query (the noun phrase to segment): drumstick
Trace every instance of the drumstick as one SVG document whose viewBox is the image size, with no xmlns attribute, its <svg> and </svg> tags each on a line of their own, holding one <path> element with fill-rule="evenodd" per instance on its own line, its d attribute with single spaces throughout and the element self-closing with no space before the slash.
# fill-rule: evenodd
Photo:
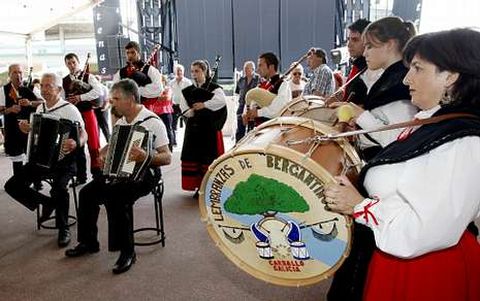
<svg viewBox="0 0 480 301">
<path fill-rule="evenodd" d="M 326 98 L 325 99 L 325 105 L 327 106 L 332 102 L 329 100 L 335 99 L 339 101 L 343 101 L 337 98 L 337 97 L 341 91 L 343 93 L 347 86 L 354 80 L 365 72 L 368 68 L 366 67 L 356 74 L 340 87 L 339 88 L 338 90 L 331 95 Z M 351 98 L 351 94 L 350 94 L 347 100 L 347 101 Z"/>
</svg>

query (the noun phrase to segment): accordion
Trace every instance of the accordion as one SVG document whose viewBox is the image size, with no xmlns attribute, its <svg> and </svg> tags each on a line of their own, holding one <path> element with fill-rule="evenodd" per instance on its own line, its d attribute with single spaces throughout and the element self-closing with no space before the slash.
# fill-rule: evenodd
<svg viewBox="0 0 480 301">
<path fill-rule="evenodd" d="M 62 150 L 62 146 L 65 141 L 70 138 L 75 140 L 79 145 L 79 123 L 48 114 L 35 113 L 30 115 L 30 121 L 31 129 L 29 133 L 27 145 L 27 159 L 29 163 L 42 167 L 50 169 L 55 167 L 60 162 L 68 155 Z"/>
<path fill-rule="evenodd" d="M 115 125 L 113 129 L 108 151 L 104 166 L 103 173 L 105 176 L 112 179 L 130 181 L 137 181 L 142 180 L 143 176 L 148 169 L 151 162 L 153 145 L 153 133 L 142 126 L 138 125 Z M 129 161 L 129 153 L 133 146 L 137 146 L 143 149 L 147 154 L 146 159 L 141 162 Z"/>
</svg>

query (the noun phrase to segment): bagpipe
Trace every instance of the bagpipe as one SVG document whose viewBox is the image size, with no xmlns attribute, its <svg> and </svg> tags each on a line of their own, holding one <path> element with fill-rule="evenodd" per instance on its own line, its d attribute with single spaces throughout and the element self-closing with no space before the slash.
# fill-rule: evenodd
<svg viewBox="0 0 480 301">
<path fill-rule="evenodd" d="M 247 107 L 254 103 L 260 107 L 265 107 L 269 106 L 277 95 L 271 92 L 273 88 L 278 84 L 276 83 L 272 84 L 268 83 L 265 87 L 257 87 L 252 89 L 247 92 L 245 96 L 245 100 Z M 291 66 L 283 75 L 281 75 L 277 82 L 281 82 L 299 65 L 311 54 L 311 48 L 310 50 L 300 57 L 296 63 Z"/>
<path fill-rule="evenodd" d="M 67 98 L 71 96 L 80 95 L 84 94 L 92 90 L 92 86 L 88 82 L 88 76 L 90 75 L 89 68 L 89 61 L 91 57 L 91 52 L 87 52 L 87 57 L 85 61 L 84 67 L 80 73 L 75 77 L 70 84 L 69 91 Z M 80 108 L 89 109 L 93 106 L 95 108 L 102 107 L 104 104 L 104 100 L 100 97 L 92 100 L 88 102 L 81 102 L 74 104 Z"/>
<path fill-rule="evenodd" d="M 151 81 L 148 76 L 144 72 L 146 67 L 151 65 L 154 60 L 156 54 L 160 48 L 160 44 L 156 44 L 153 48 L 145 63 L 138 61 L 134 63 L 132 62 L 127 62 L 126 72 L 126 76 L 131 79 L 135 81 L 139 86 L 144 86 L 151 83 Z"/>
<path fill-rule="evenodd" d="M 80 95 L 86 93 L 92 89 L 91 85 L 88 82 L 89 60 L 91 56 L 90 51 L 89 53 L 88 51 L 87 56 L 83 70 L 79 73 L 71 83 L 69 88 L 71 96 L 72 95 Z"/>
<path fill-rule="evenodd" d="M 213 98 L 214 93 L 209 91 L 213 79 L 217 73 L 220 61 L 222 57 L 218 54 L 215 59 L 215 63 L 210 76 L 207 83 L 204 88 L 193 85 L 187 87 L 182 90 L 182 93 L 187 102 L 190 109 L 186 111 L 191 110 L 194 103 L 199 102 L 205 102 Z M 208 114 L 207 118 L 213 121 L 214 129 L 221 130 L 226 122 L 227 116 L 227 110 L 226 105 L 220 109 L 216 111 L 213 111 L 206 109 L 200 111 L 196 111 L 195 114 Z M 183 116 L 187 112 L 182 112 Z"/>
</svg>

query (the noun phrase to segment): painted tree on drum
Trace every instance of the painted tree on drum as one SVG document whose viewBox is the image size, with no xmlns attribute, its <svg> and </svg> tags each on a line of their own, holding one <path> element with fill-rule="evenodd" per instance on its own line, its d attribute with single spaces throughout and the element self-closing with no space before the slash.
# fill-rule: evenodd
<svg viewBox="0 0 480 301">
<path fill-rule="evenodd" d="M 274 179 L 261 176 L 256 174 L 251 174 L 248 179 L 237 184 L 232 194 L 226 201 L 224 205 L 225 210 L 231 213 L 253 215 L 259 214 L 264 215 L 262 219 L 250 225 L 251 232 L 256 238 L 256 247 L 259 257 L 263 259 L 271 259 L 277 256 L 284 258 L 292 257 L 299 260 L 305 260 L 309 258 L 309 253 L 306 248 L 305 243 L 301 241 L 301 232 L 300 227 L 296 222 L 276 216 L 278 212 L 286 213 L 293 212 L 304 212 L 309 211 L 310 207 L 303 197 L 291 187 Z"/>
<path fill-rule="evenodd" d="M 244 214 L 251 215 L 260 214 L 266 217 L 273 216 L 278 212 L 305 212 L 310 209 L 308 204 L 302 196 L 289 186 L 274 179 L 261 176 L 256 174 L 251 174 L 248 179 L 237 184 L 231 196 L 225 202 L 224 207 L 226 211 L 237 214 Z"/>
</svg>

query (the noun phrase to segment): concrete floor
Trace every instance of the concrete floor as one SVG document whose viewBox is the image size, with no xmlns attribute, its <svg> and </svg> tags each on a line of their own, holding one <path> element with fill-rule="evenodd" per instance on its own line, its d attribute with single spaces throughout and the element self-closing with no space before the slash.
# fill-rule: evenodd
<svg viewBox="0 0 480 301">
<path fill-rule="evenodd" d="M 0 300 L 150 300 L 323 300 L 329 284 L 329 280 L 309 287 L 295 288 L 275 286 L 257 279 L 245 273 L 228 260 L 209 237 L 205 226 L 201 221 L 197 203 L 192 197 L 192 193 L 180 190 L 180 150 L 176 147 L 172 164 L 163 169 L 165 184 L 164 207 L 165 225 L 167 237 L 165 249 L 159 245 L 148 247 L 136 247 L 137 261 L 130 271 L 121 275 L 112 275 L 111 269 L 119 254 L 107 252 L 106 214 L 102 207 L 99 220 L 99 235 L 102 249 L 99 253 L 80 258 L 72 259 L 64 257 L 64 249 L 59 249 L 56 244 L 57 234 L 55 230 L 36 230 L 35 215 L 11 199 L 3 189 L 4 182 L 11 176 L 11 163 L 3 154 L 0 158 Z M 150 195 L 139 200 L 135 206 L 135 225 L 145 225 L 153 223 L 153 197 Z M 76 227 L 72 226 L 72 235 L 76 238 Z M 226 137 L 225 141 L 227 146 L 232 144 L 230 139 Z M 70 245 L 76 245 L 75 239 Z"/>
<path fill-rule="evenodd" d="M 182 191 L 180 185 L 180 171 L 179 148 L 175 148 L 173 163 L 163 169 L 166 188 L 164 198 L 165 224 L 167 239 L 165 249 L 158 245 L 150 247 L 136 247 L 138 261 L 130 271 L 121 275 L 112 275 L 111 268 L 119 254 L 106 252 L 106 217 L 103 208 L 99 220 L 99 232 L 102 249 L 99 253 L 76 259 L 64 258 L 64 249 L 59 249 L 56 244 L 56 230 L 36 230 L 35 215 L 13 201 L 3 190 L 3 185 L 11 174 L 11 162 L 3 156 L 0 157 L 0 247 L 0 300 L 11 301 L 20 300 L 213 300 L 323 300 L 331 281 L 327 280 L 313 286 L 297 288 L 275 286 L 257 279 L 245 273 L 228 260 L 215 245 L 208 235 L 205 226 L 201 221 L 197 203 L 192 197 L 192 193 Z M 152 201 L 153 197 L 150 195 L 139 200 L 135 206 L 136 225 L 145 225 L 153 222 Z M 226 138 L 226 145 L 232 145 L 231 139 Z M 73 226 L 72 230 L 75 238 L 77 228 Z"/>
</svg>

